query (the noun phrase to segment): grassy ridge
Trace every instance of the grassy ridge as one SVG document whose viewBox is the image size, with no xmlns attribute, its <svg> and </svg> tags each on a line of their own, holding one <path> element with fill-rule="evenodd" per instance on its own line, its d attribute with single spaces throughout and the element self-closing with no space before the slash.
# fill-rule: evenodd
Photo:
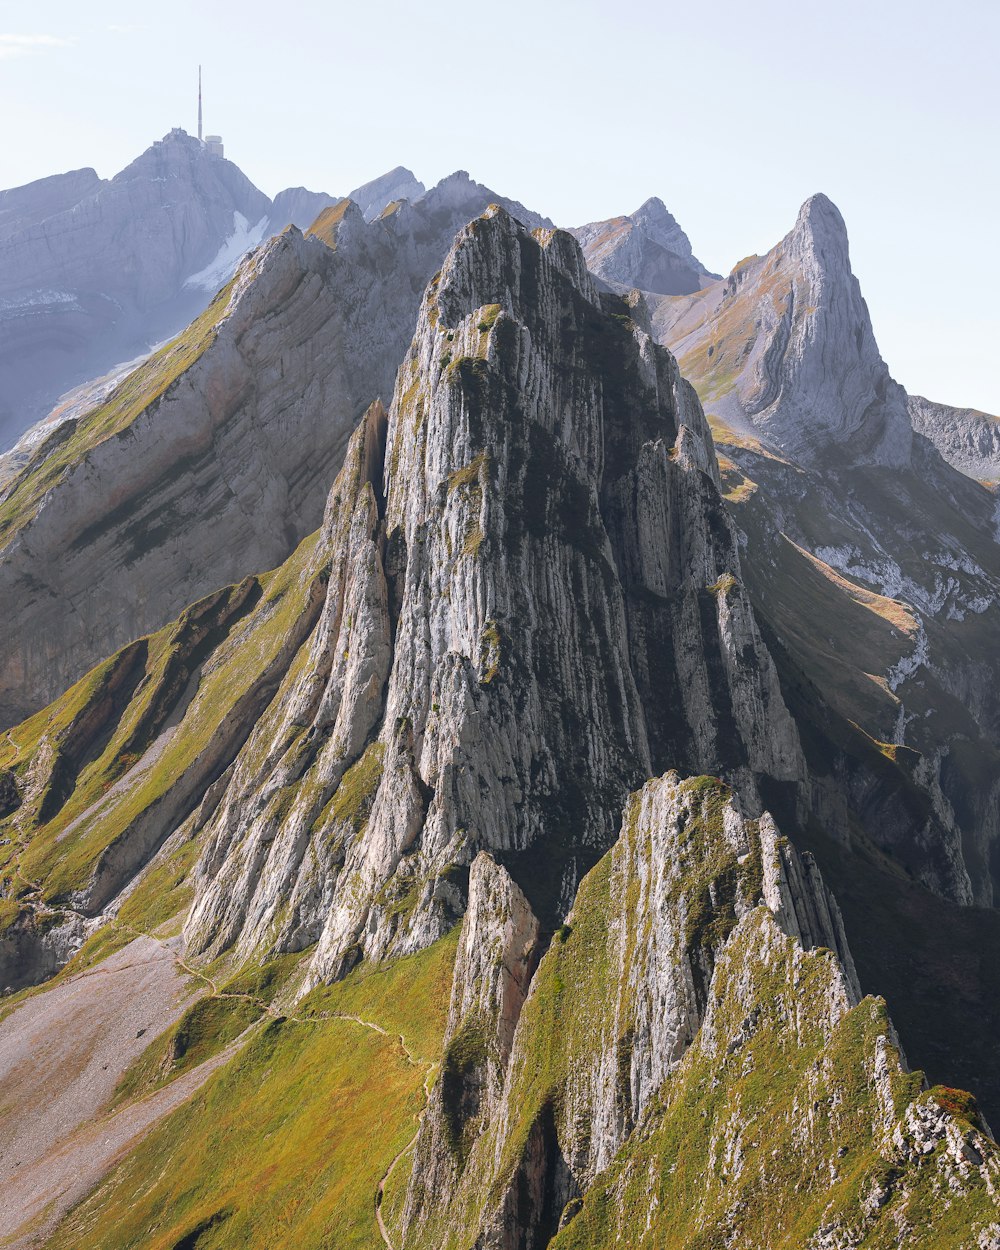
<svg viewBox="0 0 1000 1250">
<path fill-rule="evenodd" d="M 108 399 L 76 422 L 67 422 L 42 443 L 16 478 L 0 506 L 0 546 L 33 517 L 42 499 L 90 449 L 127 429 L 140 413 L 162 396 L 184 371 L 198 359 L 213 340 L 229 303 L 233 287 L 231 282 L 218 293 L 206 310 L 179 335 L 131 373 L 115 388 Z"/>
<path fill-rule="evenodd" d="M 759 922 L 747 925 L 724 970 L 712 1026 L 726 1036 L 743 1033 L 745 1041 L 718 1052 L 698 1041 L 664 1085 L 650 1117 L 584 1198 L 577 1215 L 552 1243 L 552 1250 L 587 1250 L 626 1242 L 634 1250 L 710 1250 L 722 1244 L 737 1244 L 745 1250 L 798 1250 L 825 1227 L 832 1243 L 892 1250 L 900 1246 L 933 1250 L 975 1244 L 966 1238 L 995 1217 L 996 1205 L 977 1174 L 963 1185 L 964 1192 L 949 1192 L 934 1165 L 942 1156 L 943 1144 L 916 1164 L 906 1162 L 884 1138 L 884 1110 L 873 1080 L 877 1044 L 892 1034 L 882 1000 L 866 999 L 840 1019 L 827 1039 L 821 1022 L 834 958 L 827 952 L 796 959 L 789 941 L 766 962 L 756 955 L 768 945 Z M 897 1116 L 911 1101 L 944 1103 L 942 1091 L 920 1095 L 921 1073 L 903 1073 L 890 1043 L 885 1072 Z M 749 969 L 756 1015 L 746 1016 Z"/>
<path fill-rule="evenodd" d="M 210 621 L 198 636 L 208 654 L 184 654 L 181 676 L 194 669 L 198 685 L 175 730 L 144 758 L 144 754 L 184 694 L 177 686 L 177 661 L 182 649 L 192 647 L 185 635 L 185 617 L 142 641 L 148 651 L 145 665 L 123 709 L 113 707 L 106 713 L 107 733 L 86 738 L 89 750 L 98 742 L 96 758 L 74 761 L 65 796 L 53 797 L 53 781 L 47 780 L 25 805 L 0 824 L 12 841 L 5 847 L 6 861 L 0 868 L 12 899 L 25 892 L 29 882 L 40 888 L 44 900 L 55 900 L 86 885 L 101 854 L 159 801 L 203 754 L 239 698 L 248 692 L 285 643 L 305 609 L 311 588 L 315 536 L 305 540 L 279 570 L 220 594 L 215 634 Z M 0 769 L 9 769 L 27 795 L 39 770 L 56 774 L 56 765 L 74 726 L 94 716 L 101 701 L 108 701 L 109 678 L 120 666 L 121 652 L 82 679 L 50 707 L 10 731 L 0 747 Z M 152 881 L 144 890 L 151 911 L 166 919 Z M 174 687 L 164 699 L 164 684 L 172 679 Z"/>
</svg>

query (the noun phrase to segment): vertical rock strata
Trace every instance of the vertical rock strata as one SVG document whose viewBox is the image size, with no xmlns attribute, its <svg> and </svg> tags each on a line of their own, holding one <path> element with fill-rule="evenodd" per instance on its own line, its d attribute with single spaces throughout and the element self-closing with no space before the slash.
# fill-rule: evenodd
<svg viewBox="0 0 1000 1250">
<path fill-rule="evenodd" d="M 320 522 L 330 482 L 341 466 L 349 434 L 373 397 L 390 395 L 399 363 L 408 347 L 425 285 L 441 264 L 457 230 L 497 197 L 461 172 L 443 180 L 416 204 L 398 203 L 387 216 L 367 224 L 359 207 L 347 199 L 322 215 L 307 239 L 291 228 L 250 255 L 229 284 L 188 330 L 123 379 L 103 404 L 57 427 L 0 492 L 0 595 L 13 606 L 0 653 L 0 727 L 14 723 L 53 699 L 92 666 L 137 635 L 161 627 L 197 597 L 283 560 Z M 515 205 L 520 220 L 543 221 Z"/>
<path fill-rule="evenodd" d="M 734 534 L 719 497 L 717 465 L 702 411 L 668 353 L 654 345 L 625 302 L 598 295 L 573 238 L 556 230 L 530 233 L 496 207 L 461 231 L 441 273 L 428 289 L 411 349 L 401 367 L 381 449 L 381 414 L 370 412 L 331 494 L 322 542 L 332 561 L 327 603 L 307 659 L 256 729 L 213 819 L 198 898 L 186 931 L 195 951 L 297 948 L 318 940 L 313 977 L 337 977 L 357 959 L 420 947 L 444 932 L 463 908 L 469 864 L 487 848 L 526 893 L 541 924 L 551 927 L 566 913 L 582 875 L 610 845 L 627 793 L 664 763 L 728 776 L 755 806 L 758 777 L 793 784 L 802 776 L 798 741 L 743 589 Z"/>
<path fill-rule="evenodd" d="M 539 965 L 508 1045 L 511 976 L 482 976 L 483 960 L 525 951 L 527 932 L 494 865 L 473 878 L 490 882 L 463 920 L 442 1069 L 419 1133 L 400 1240 L 406 1248 L 474 1246 L 487 1250 L 534 1250 L 544 1246 L 685 1245 L 696 1235 L 751 1248 L 796 1245 L 920 1245 L 929 1203 L 940 1202 L 965 1229 L 990 1229 L 1000 1165 L 980 1121 L 950 1113 L 907 1072 L 881 1002 L 860 996 L 838 911 L 813 862 L 780 837 L 769 815 L 747 819 L 729 789 L 708 777 L 682 781 L 669 773 L 630 797 L 618 842 L 583 881 L 573 909 Z M 475 977 L 481 992 L 471 997 L 465 988 Z"/>
</svg>

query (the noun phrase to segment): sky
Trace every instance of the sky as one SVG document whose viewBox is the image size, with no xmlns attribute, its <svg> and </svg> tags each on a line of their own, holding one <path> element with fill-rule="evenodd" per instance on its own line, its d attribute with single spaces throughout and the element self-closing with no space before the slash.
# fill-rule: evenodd
<svg viewBox="0 0 1000 1250">
<path fill-rule="evenodd" d="M 460 167 L 495 190 L 569 226 L 631 211 L 652 194 L 664 199 L 708 268 L 725 274 L 743 256 L 766 251 L 792 227 L 800 204 L 817 190 L 829 194 L 847 219 L 853 267 L 867 299 L 883 357 L 906 389 L 940 401 L 1000 413 L 1000 252 L 996 241 L 1000 192 L 1000 95 L 996 88 L 1000 11 L 998 0 L 823 0 L 659 1 L 473 0 L 469 3 L 176 0 L 165 6 L 119 0 L 0 2 L 0 188 L 86 165 L 108 178 L 176 124 L 197 133 L 197 65 L 205 66 L 205 130 L 223 135 L 227 154 L 267 195 L 294 184 L 338 195 L 396 165 L 407 165 L 428 185 Z"/>
</svg>

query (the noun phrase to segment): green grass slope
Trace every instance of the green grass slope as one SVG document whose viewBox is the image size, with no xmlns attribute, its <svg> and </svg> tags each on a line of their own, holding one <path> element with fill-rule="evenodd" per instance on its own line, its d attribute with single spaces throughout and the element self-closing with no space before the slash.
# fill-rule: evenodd
<svg viewBox="0 0 1000 1250">
<path fill-rule="evenodd" d="M 253 725 L 260 704 L 275 692 L 314 622 L 324 583 L 313 535 L 279 569 L 209 595 L 163 629 L 128 646 L 87 675 L 58 700 L 0 738 L 0 774 L 13 798 L 0 820 L 0 932 L 27 925 L 40 929 L 60 922 L 67 906 L 86 906 L 104 864 L 125 883 L 143 869 L 165 838 L 179 827 L 242 744 Z M 190 899 L 184 882 L 198 852 L 195 843 L 176 837 L 167 853 L 146 872 L 120 911 L 118 928 L 126 941 L 129 929 L 150 930 L 178 913 Z M 93 905 L 98 911 L 105 900 L 98 892 Z"/>
<path fill-rule="evenodd" d="M 314 992 L 285 1017 L 271 1010 L 244 1048 L 186 1105 L 155 1129 L 64 1222 L 49 1244 L 52 1250 L 140 1250 L 211 1250 L 289 1246 L 302 1250 L 324 1247 L 381 1247 L 374 1206 L 381 1179 L 414 1135 L 444 1031 L 456 937 L 453 933 L 425 951 L 385 965 L 360 969 L 336 986 Z"/>
<path fill-rule="evenodd" d="M 43 498 L 90 449 L 110 438 L 121 435 L 141 413 L 162 396 L 203 353 L 215 338 L 219 324 L 228 309 L 232 288 L 231 282 L 217 294 L 207 309 L 177 337 L 156 352 L 122 381 L 105 401 L 80 419 L 64 423 L 39 445 L 29 461 L 6 490 L 0 502 L 0 548 L 4 547 L 18 530 L 33 517 Z"/>
<path fill-rule="evenodd" d="M 711 1030 L 726 1041 L 714 1046 L 702 1035 L 662 1088 L 654 1108 L 552 1243 L 553 1250 L 580 1250 L 626 1244 L 635 1250 L 710 1250 L 724 1244 L 747 1250 L 794 1250 L 811 1244 L 940 1250 L 977 1244 L 967 1239 L 996 1221 L 997 1203 L 976 1169 L 940 1166 L 953 1150 L 973 1161 L 982 1149 L 974 1107 L 938 1089 L 921 1094 L 921 1074 L 901 1070 L 883 1000 L 865 999 L 827 1031 L 825 1013 L 832 958 L 828 952 L 801 957 L 787 937 L 776 948 L 760 911 L 740 930 L 720 969 L 710 1010 Z M 924 1155 L 908 1133 L 907 1113 L 937 1117 L 943 1106 L 957 1111 L 952 1136 L 937 1140 Z M 994 1181 L 1000 1170 L 992 1159 Z"/>
</svg>

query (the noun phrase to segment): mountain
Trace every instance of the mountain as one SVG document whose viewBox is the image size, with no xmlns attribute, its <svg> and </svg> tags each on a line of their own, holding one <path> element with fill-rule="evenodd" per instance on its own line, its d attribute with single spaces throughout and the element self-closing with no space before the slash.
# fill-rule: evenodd
<svg viewBox="0 0 1000 1250">
<path fill-rule="evenodd" d="M 182 130 L 173 130 L 109 181 L 87 168 L 0 193 L 0 449 L 7 449 L 65 393 L 148 352 L 158 343 L 180 332 L 231 278 L 242 255 L 291 223 L 304 230 L 339 197 L 298 187 L 282 190 L 271 202 L 231 162 L 215 156 Z M 423 186 L 396 170 L 358 190 L 367 208 L 378 202 L 378 211 L 400 193 L 423 193 Z"/>
<path fill-rule="evenodd" d="M 176 332 L 205 306 L 204 283 L 211 283 L 228 252 L 261 241 L 267 226 L 271 203 L 229 162 L 211 156 L 196 140 L 173 131 L 111 180 L 101 180 L 90 170 L 5 193 L 4 206 L 9 205 L 0 242 L 0 312 L 4 328 L 0 360 L 0 433 L 7 445 L 46 410 L 61 392 L 147 350 L 157 339 Z"/>
<path fill-rule="evenodd" d="M 720 279 L 706 273 L 659 200 L 581 241 L 458 172 L 425 193 L 396 194 L 413 175 L 400 169 L 344 200 L 290 190 L 283 211 L 322 209 L 304 236 L 294 224 L 254 248 L 188 329 L 123 375 L 91 382 L 10 458 L 0 500 L 0 597 L 7 607 L 0 675 L 0 1120 L 3 1238 L 58 1247 L 264 1245 L 516 1248 L 633 1245 L 1000 1247 L 1000 1159 L 989 1125 L 1000 1107 L 997 857 L 997 553 L 994 491 L 957 471 L 911 423 L 912 401 L 885 370 L 854 274 L 842 217 L 824 196 L 809 200 L 786 240 Z M 238 264 L 233 243 L 202 266 Z"/>
<path fill-rule="evenodd" d="M 756 433 L 800 461 L 846 451 L 853 462 L 901 465 L 908 461 L 912 432 L 904 392 L 890 377 L 880 357 L 859 285 L 850 270 L 847 231 L 838 209 L 823 195 L 815 195 L 803 205 L 794 229 L 767 256 L 746 258 L 728 276 L 681 300 L 660 300 L 654 318 L 659 338 L 673 345 L 684 368 L 708 398 L 713 411 L 734 428 Z"/>
<path fill-rule="evenodd" d="M 260 725 L 209 826 L 205 877 L 186 928 L 188 947 L 197 953 L 286 949 L 317 942 L 312 975 L 335 979 L 355 961 L 413 949 L 446 932 L 463 908 L 461 887 L 445 885 L 481 847 L 516 865 L 539 915 L 552 926 L 568 907 L 582 871 L 608 845 L 626 793 L 667 758 L 695 771 L 718 770 L 742 779 L 752 800 L 758 776 L 787 782 L 799 768 L 797 739 L 740 586 L 737 547 L 722 513 L 706 426 L 672 365 L 614 303 L 605 311 L 575 246 L 560 232 L 534 238 L 498 207 L 462 231 L 426 298 L 389 414 L 382 496 L 379 410 L 371 410 L 334 492 L 340 511 L 328 510 L 324 544 L 333 556 L 326 608 L 306 675 Z M 370 785 L 368 826 L 336 852 L 317 817 L 345 777 L 356 769 Z M 652 556 L 648 523 L 629 504 L 636 494 L 648 500 L 648 516 L 674 528 L 674 559 Z M 290 776 L 297 776 L 304 804 L 281 817 Z M 529 419 L 517 399 L 519 377 L 532 397 Z M 483 724 L 491 725 L 489 750 L 477 749 Z M 379 520 L 384 519 L 385 555 L 377 555 Z M 566 319 L 578 326 L 572 346 L 565 343 Z M 664 710 L 681 690 L 683 709 Z M 574 397 L 572 426 L 561 418 Z"/>
<path fill-rule="evenodd" d="M 443 259 L 457 229 L 496 200 L 535 225 L 545 220 L 458 173 L 444 180 L 417 203 L 400 205 L 390 216 L 368 224 L 349 199 L 322 214 L 307 239 L 290 229 L 247 258 L 237 275 L 185 333 L 153 355 L 98 407 L 62 425 L 27 449 L 27 462 L 0 497 L 0 588 L 11 609 L 0 667 L 0 723 L 9 724 L 46 703 L 103 657 L 139 634 L 162 626 L 193 599 L 283 559 L 321 520 L 326 490 L 343 457 L 348 436 L 372 397 L 391 394 L 397 367 L 409 343 L 423 289 Z M 60 607 L 68 595 L 77 606 L 70 617 Z"/>
<path fill-rule="evenodd" d="M 960 471 L 977 480 L 995 482 L 1000 480 L 1000 419 L 975 409 L 959 408 L 930 401 L 920 396 L 910 395 L 908 399 L 909 416 L 915 430 L 933 443 L 944 459 Z"/>
<path fill-rule="evenodd" d="M 687 294 L 698 290 L 713 277 L 695 257 L 686 234 L 658 198 L 650 198 L 632 215 L 589 224 L 570 231 L 580 243 L 591 272 L 617 290 L 638 289 L 666 295 Z"/>
<path fill-rule="evenodd" d="M 961 1065 L 984 1088 L 997 1080 L 982 1022 L 993 1019 L 992 975 L 977 953 L 995 938 L 997 711 L 993 697 L 1000 580 L 994 491 L 956 471 L 909 422 L 913 404 L 882 363 L 850 259 L 842 217 L 825 197 L 813 197 L 802 209 L 793 232 L 766 255 L 741 262 L 728 277 L 694 295 L 650 301 L 654 329 L 700 392 L 719 450 L 724 492 L 740 532 L 747 585 L 802 739 L 811 785 L 808 845 L 815 850 L 839 897 L 863 984 L 889 996 L 910 1057 L 932 1068 L 949 1049 L 956 1027 L 971 1041 Z M 972 971 L 960 994 L 950 995 L 956 962 Z"/>
<path fill-rule="evenodd" d="M 359 207 L 366 221 L 377 219 L 388 206 L 401 200 L 415 201 L 425 194 L 426 189 L 423 183 L 417 180 L 411 171 L 400 166 L 351 191 L 347 197 Z"/>
<path fill-rule="evenodd" d="M 320 526 L 280 564 L 199 598 L 161 628 L 128 642 L 0 741 L 4 982 L 12 987 L 0 1025 L 0 1101 L 17 1162 L 4 1172 L 6 1236 L 30 1229 L 49 1246 L 249 1244 L 532 1247 L 703 1244 L 952 1246 L 997 1244 L 1000 1156 L 973 1097 L 910 1070 L 883 1000 L 867 996 L 851 934 L 813 856 L 795 843 L 817 838 L 812 753 L 818 712 L 795 720 L 745 581 L 750 579 L 703 408 L 669 352 L 652 341 L 642 299 L 601 292 L 569 233 L 524 225 L 498 204 L 463 225 L 420 299 L 388 409 L 374 400 L 351 435 Z M 236 283 L 246 297 L 285 253 L 316 266 L 304 284 L 315 296 L 353 256 L 415 255 L 427 223 L 471 192 L 458 178 L 429 206 L 418 201 L 368 225 L 352 204 L 324 226 L 330 245 L 289 231 L 246 262 Z M 44 1065 L 24 1062 L 25 1039 L 45 1034 Z M 261 303 L 243 339 L 278 319 Z M 199 370 L 229 330 L 225 323 L 189 370 Z M 845 836 L 831 802 L 826 835 Z M 79 995 L 101 973 L 109 991 Z"/>
<path fill-rule="evenodd" d="M 294 225 L 304 232 L 325 209 L 339 202 L 339 198 L 322 192 L 314 192 L 302 187 L 294 187 L 280 191 L 272 202 L 268 225 L 269 233 L 278 233 L 288 225 Z"/>
</svg>

